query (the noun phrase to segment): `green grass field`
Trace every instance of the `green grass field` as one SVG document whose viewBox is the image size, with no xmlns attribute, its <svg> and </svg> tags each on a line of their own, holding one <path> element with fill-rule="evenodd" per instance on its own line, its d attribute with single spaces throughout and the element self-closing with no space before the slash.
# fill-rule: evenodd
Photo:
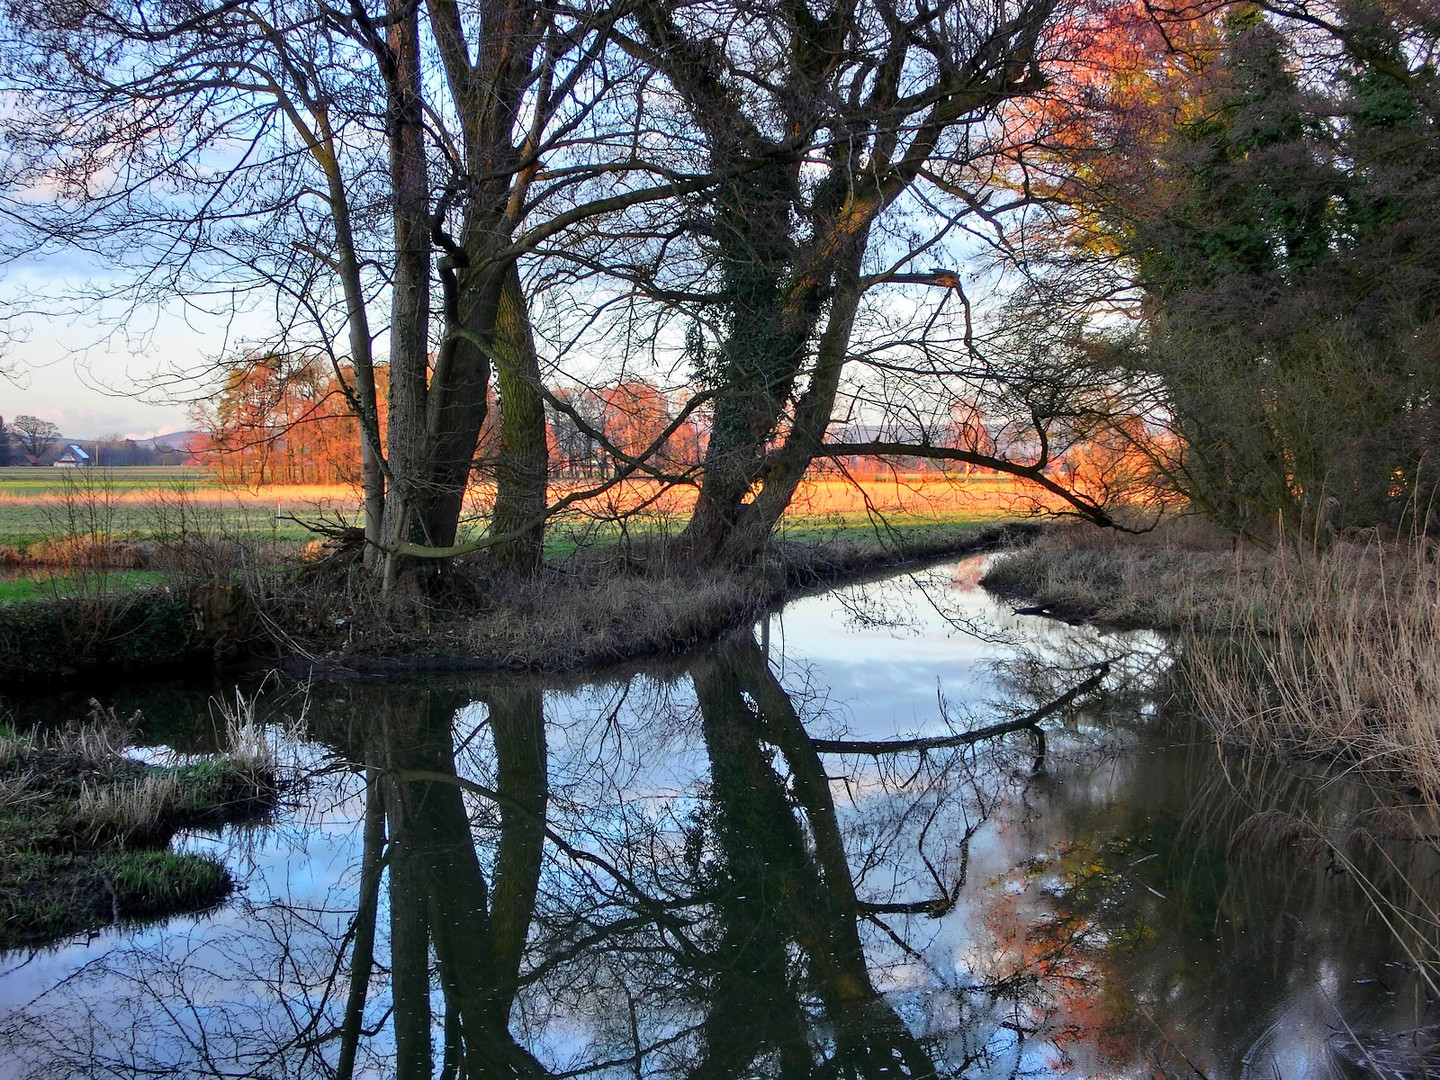
<svg viewBox="0 0 1440 1080">
<path fill-rule="evenodd" d="M 175 466 L 171 467 L 134 467 L 88 470 L 35 467 L 14 467 L 0 468 L 0 496 L 31 499 L 59 496 L 88 479 L 100 483 L 117 494 L 179 489 L 189 491 L 222 489 L 218 479 L 211 470 L 202 467 Z"/>
<path fill-rule="evenodd" d="M 252 490 L 227 487 L 212 471 L 190 467 L 75 470 L 50 468 L 0 468 L 0 560 L 32 566 L 0 574 L 0 602 L 130 591 L 163 583 L 153 570 L 109 569 L 97 574 L 74 565 L 74 548 L 128 541 L 181 543 L 193 540 L 235 540 L 283 562 L 316 536 L 302 521 L 358 522 L 357 493 L 343 486 L 281 486 Z M 778 530 L 777 539 L 806 544 L 874 542 L 901 549 L 940 543 L 959 528 L 1017 515 L 1014 485 L 984 479 L 960 484 L 932 476 L 876 477 L 859 487 L 831 477 L 809 479 Z M 637 484 L 555 518 L 547 530 L 547 556 L 561 559 L 583 548 L 601 548 L 679 533 L 691 509 L 683 490 L 657 497 L 655 489 Z M 475 490 L 474 519 L 461 525 L 460 543 L 484 535 L 488 491 L 483 485 Z"/>
<path fill-rule="evenodd" d="M 15 573 L 11 576 L 0 576 L 0 604 L 35 600 L 70 599 L 120 594 L 163 586 L 172 580 L 171 575 L 154 570 L 114 570 L 83 574 L 52 573 L 43 568 Z"/>
<path fill-rule="evenodd" d="M 0 468 L 0 545 L 24 551 L 40 543 L 71 538 L 108 541 L 153 539 L 178 540 L 200 536 L 224 536 L 300 543 L 314 535 L 290 518 L 311 519 L 353 513 L 354 498 L 346 488 L 313 486 L 268 488 L 254 491 L 226 487 L 210 470 L 193 467 L 161 467 L 76 470 L 49 468 Z"/>
</svg>

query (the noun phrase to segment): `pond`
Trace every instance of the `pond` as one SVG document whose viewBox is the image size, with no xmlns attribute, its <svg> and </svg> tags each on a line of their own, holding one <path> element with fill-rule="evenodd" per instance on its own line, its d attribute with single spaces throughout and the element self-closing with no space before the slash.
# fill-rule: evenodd
<svg viewBox="0 0 1440 1080">
<path fill-rule="evenodd" d="M 121 925 L 44 949 L 0 956 L 0 1075 L 20 1077 L 82 1076 L 671 1078 L 962 1076 L 1344 1077 L 1366 1054 L 1382 1075 L 1407 1075 L 1408 1049 L 1433 1022 L 1430 914 L 1440 862 L 1426 838 L 1391 827 L 1384 794 L 1292 764 L 1221 755 L 1207 730 L 1166 706 L 1174 649 L 1153 635 L 1108 633 L 1014 615 L 975 585 L 984 560 L 970 560 L 796 600 L 745 635 L 647 669 L 582 677 L 461 676 L 240 686 L 298 780 L 263 822 L 183 835 L 180 847 L 219 854 L 241 886 L 218 910 L 145 926 Z M 154 758 L 214 749 L 215 695 L 231 703 L 238 689 L 165 684 L 116 690 L 105 704 L 144 715 L 137 753 Z M 83 701 L 62 696 L 11 703 L 20 726 L 84 713 Z"/>
</svg>

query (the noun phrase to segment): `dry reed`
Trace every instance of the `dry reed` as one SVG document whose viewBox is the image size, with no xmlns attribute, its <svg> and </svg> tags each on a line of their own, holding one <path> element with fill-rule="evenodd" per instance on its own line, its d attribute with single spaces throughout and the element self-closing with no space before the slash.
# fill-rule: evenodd
<svg viewBox="0 0 1440 1080">
<path fill-rule="evenodd" d="M 1256 590 L 1262 588 L 1271 570 L 1268 553 L 1236 545 L 1226 533 L 1196 517 L 1170 519 L 1151 532 L 1133 536 L 1082 525 L 1047 528 L 1033 544 L 1000 556 L 991 565 L 981 583 L 989 589 L 1032 602 L 1059 616 L 1088 619 L 1102 625 L 1125 628 L 1173 629 L 1228 626 L 1241 610 L 1248 610 Z"/>
<path fill-rule="evenodd" d="M 1222 738 L 1261 750 L 1282 750 L 1329 757 L 1347 768 L 1400 777 L 1440 804 L 1440 548 L 1426 538 L 1383 542 L 1373 537 L 1340 538 L 1321 550 L 1281 542 L 1271 551 L 1232 542 L 1225 534 L 1194 519 L 1179 519 L 1145 537 L 1125 537 L 1090 528 L 1052 529 L 1030 547 L 998 558 L 985 579 L 986 586 L 1037 602 L 1053 614 L 1088 618 L 1111 625 L 1180 631 L 1178 673 L 1196 708 Z"/>
<path fill-rule="evenodd" d="M 1401 544 L 1339 542 L 1320 552 L 1277 551 L 1266 587 L 1244 598 L 1224 635 L 1192 634 L 1186 641 L 1184 669 L 1199 710 L 1214 721 L 1223 737 L 1256 745 L 1277 744 L 1332 758 L 1350 767 L 1394 773 L 1419 789 L 1432 804 L 1440 799 L 1440 572 L 1434 544 L 1423 539 Z"/>
</svg>

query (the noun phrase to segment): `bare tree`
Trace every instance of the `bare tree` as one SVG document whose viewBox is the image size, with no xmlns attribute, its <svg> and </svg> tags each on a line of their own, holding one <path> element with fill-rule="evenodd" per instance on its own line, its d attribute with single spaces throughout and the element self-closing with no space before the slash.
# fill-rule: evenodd
<svg viewBox="0 0 1440 1080">
<path fill-rule="evenodd" d="M 663 78 L 651 90 L 693 125 L 683 133 L 663 127 L 679 160 L 704 161 L 717 185 L 677 208 L 670 222 L 644 221 L 650 258 L 620 251 L 612 270 L 657 303 L 692 313 L 687 352 L 698 386 L 714 394 L 713 420 L 696 509 L 680 544 L 698 563 L 750 559 L 764 544 L 813 460 L 828 455 L 906 455 L 957 460 L 1007 471 L 1041 485 L 1089 516 L 1109 521 L 1101 503 L 1051 479 L 1050 438 L 1058 410 L 1039 402 L 1028 412 L 1034 449 L 1016 456 L 934 443 L 924 425 L 910 425 L 909 437 L 830 445 L 838 406 L 894 413 L 895 394 L 870 394 L 853 382 L 856 360 L 910 382 L 906 394 L 922 398 L 947 374 L 995 383 L 1000 366 L 979 361 L 960 270 L 925 267 L 938 256 L 963 257 L 956 236 L 988 224 L 1027 198 L 1005 170 L 1015 131 L 1013 104 L 1041 92 L 1065 49 L 1052 0 L 1030 0 L 1004 5 L 913 5 L 879 0 L 811 7 L 778 2 L 718 10 L 712 4 L 641 4 L 616 33 L 621 45 Z M 958 297 L 959 303 L 922 317 L 918 336 L 893 328 L 859 344 L 856 327 L 883 328 L 887 305 L 916 308 L 913 294 L 880 302 L 871 293 L 916 286 Z M 1014 382 L 1036 389 L 1040 365 L 1034 364 Z M 1064 373 L 1057 367 L 1044 381 L 1059 388 Z"/>
<path fill-rule="evenodd" d="M 24 414 L 13 417 L 10 425 L 26 453 L 38 459 L 42 457 L 61 437 L 60 429 L 54 423 Z"/>
<path fill-rule="evenodd" d="M 142 270 L 123 287 L 133 303 L 211 296 L 220 307 L 262 296 L 275 306 L 276 336 L 305 338 L 328 353 L 364 432 L 366 534 L 387 591 L 454 553 L 458 519 L 495 373 L 502 415 L 495 514 L 487 544 L 510 569 L 527 570 L 538 561 L 546 501 L 546 445 L 539 367 L 517 261 L 578 222 L 634 204 L 666 199 L 708 181 L 664 170 L 664 183 L 644 183 L 648 163 L 606 132 L 631 118 L 600 107 L 617 75 L 595 64 L 622 62 L 602 46 L 614 15 L 607 4 L 562 8 L 530 0 L 462 8 L 451 3 L 315 9 L 285 0 L 174 9 L 83 4 L 61 10 L 20 0 L 9 23 L 7 86 L 26 102 L 5 122 L 17 151 L 4 178 L 13 193 L 49 191 L 49 200 L 16 196 L 4 208 L 22 225 L 12 257 L 69 247 L 114 252 Z M 373 343 L 388 337 L 388 423 L 382 447 Z"/>
</svg>

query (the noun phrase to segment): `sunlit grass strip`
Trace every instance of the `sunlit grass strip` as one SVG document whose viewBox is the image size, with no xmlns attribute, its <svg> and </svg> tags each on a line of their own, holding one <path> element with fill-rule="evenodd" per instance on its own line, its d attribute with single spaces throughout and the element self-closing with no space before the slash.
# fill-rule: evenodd
<svg viewBox="0 0 1440 1080">
<path fill-rule="evenodd" d="M 213 474 L 201 469 L 117 469 L 56 476 L 62 470 L 0 469 L 0 544 L 30 545 L 100 524 L 109 538 L 140 538 L 197 528 L 304 538 L 307 530 L 289 518 L 343 515 L 355 520 L 359 505 L 358 491 L 350 485 L 276 485 L 250 489 L 225 487 Z M 796 527 L 826 524 L 858 525 L 881 518 L 909 521 L 942 519 L 989 520 L 1050 505 L 1021 483 L 993 476 L 962 477 L 933 473 L 892 474 L 851 481 L 822 475 L 804 481 L 785 520 Z M 651 532 L 683 524 L 697 496 L 693 487 L 678 486 L 665 490 L 655 481 L 629 481 L 574 506 L 558 524 L 561 532 L 574 532 L 573 522 L 612 523 L 631 517 L 635 529 Z M 476 482 L 467 495 L 467 516 L 478 525 L 487 517 L 494 498 L 493 484 Z M 551 484 L 552 502 L 595 481 L 560 479 Z"/>
</svg>

